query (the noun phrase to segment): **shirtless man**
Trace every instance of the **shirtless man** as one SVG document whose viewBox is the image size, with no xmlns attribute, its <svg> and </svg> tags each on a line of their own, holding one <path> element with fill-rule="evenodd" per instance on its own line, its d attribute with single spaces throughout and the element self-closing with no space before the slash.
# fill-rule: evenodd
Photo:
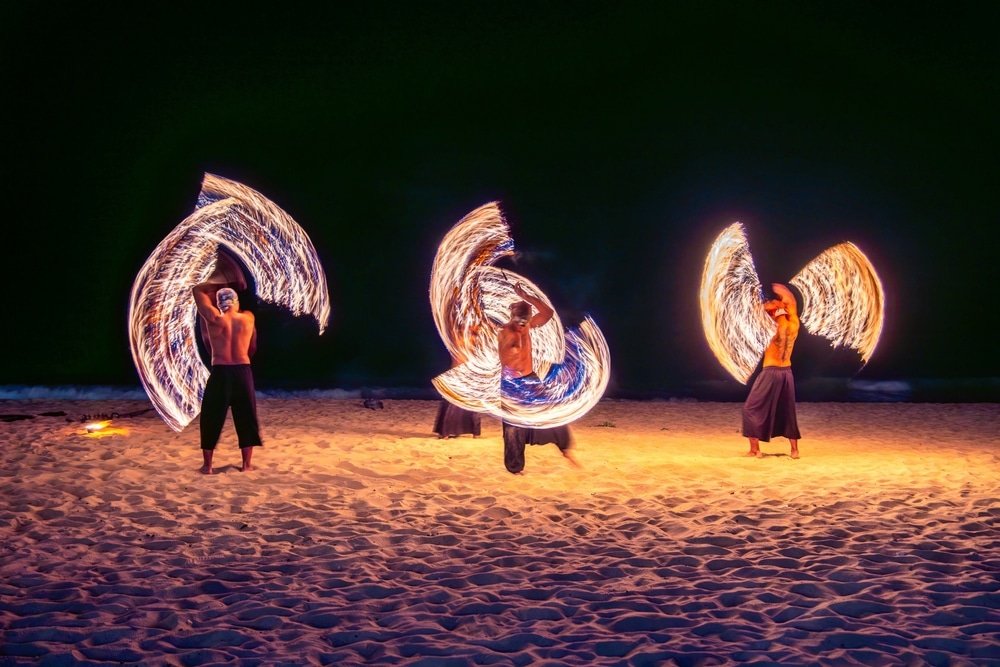
<svg viewBox="0 0 1000 667">
<path fill-rule="evenodd" d="M 255 318 L 252 312 L 241 311 L 236 288 L 245 289 L 246 285 L 237 266 L 235 280 L 226 275 L 234 272 L 231 262 L 220 252 L 216 270 L 206 282 L 195 286 L 192 291 L 201 317 L 207 330 L 212 356 L 212 369 L 203 394 L 200 424 L 201 448 L 203 452 L 203 465 L 199 472 L 211 475 L 213 455 L 230 405 L 242 455 L 242 471 L 252 470 L 251 460 L 254 447 L 261 445 L 256 410 L 254 383 L 249 360 L 256 348 Z"/>
<path fill-rule="evenodd" d="M 555 313 L 543 300 L 531 295 L 518 283 L 514 287 L 514 291 L 522 300 L 510 305 L 510 320 L 499 330 L 499 353 L 504 381 L 524 380 L 537 382 L 541 381 L 534 372 L 530 329 L 546 324 Z M 503 422 L 505 467 L 512 473 L 521 474 L 524 467 L 524 453 L 526 444 L 538 444 L 555 443 L 563 455 L 574 465 L 578 465 L 569 452 L 572 442 L 568 426 L 543 429 L 520 427 Z M 539 311 L 532 315 L 532 305 Z"/>
<path fill-rule="evenodd" d="M 747 456 L 761 456 L 759 441 L 769 442 L 771 437 L 781 436 L 789 439 L 791 448 L 790 455 L 792 459 L 799 459 L 798 442 L 800 435 L 796 416 L 794 383 L 791 367 L 791 356 L 800 325 L 795 297 L 785 285 L 775 282 L 771 288 L 777 297 L 763 302 L 763 308 L 775 323 L 775 334 L 765 351 L 762 370 L 755 381 L 742 409 L 742 434 L 749 439 L 750 449 Z"/>
</svg>

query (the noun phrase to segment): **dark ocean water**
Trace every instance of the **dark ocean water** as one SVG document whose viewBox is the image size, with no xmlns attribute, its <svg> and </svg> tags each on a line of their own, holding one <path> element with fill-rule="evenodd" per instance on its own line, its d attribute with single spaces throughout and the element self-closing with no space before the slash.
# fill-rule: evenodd
<svg viewBox="0 0 1000 667">
<path fill-rule="evenodd" d="M 796 381 L 797 400 L 804 402 L 1000 402 L 1000 377 L 984 378 L 911 379 L 897 380 L 861 380 L 849 378 L 811 378 Z M 46 386 L 41 385 L 0 385 L 0 400 L 142 400 L 147 397 L 142 388 L 137 386 L 87 385 Z M 433 400 L 439 398 L 432 387 L 389 387 L 374 386 L 355 388 L 308 388 L 294 389 L 258 387 L 258 396 L 262 398 L 355 399 L 372 398 Z M 704 381 L 671 391 L 653 392 L 609 391 L 606 396 L 610 398 L 643 400 L 743 401 L 750 388 L 732 381 Z"/>
</svg>

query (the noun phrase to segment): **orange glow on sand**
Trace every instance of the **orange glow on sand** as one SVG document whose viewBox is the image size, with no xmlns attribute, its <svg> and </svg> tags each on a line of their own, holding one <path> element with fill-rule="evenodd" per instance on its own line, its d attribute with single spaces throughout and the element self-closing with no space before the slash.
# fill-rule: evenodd
<svg viewBox="0 0 1000 667">
<path fill-rule="evenodd" d="M 439 401 L 385 401 L 383 410 L 366 410 L 360 400 L 260 399 L 265 445 L 254 454 L 255 472 L 239 473 L 240 455 L 232 428 L 225 431 L 215 456 L 217 475 L 203 477 L 196 433 L 175 434 L 154 413 L 129 419 L 130 431 L 104 447 L 45 420 L 24 420 L 0 426 L 0 575 L 5 585 L 0 616 L 9 644 L 30 656 L 53 650 L 89 654 L 100 635 L 102 651 L 147 664 L 188 664 L 211 650 L 215 663 L 257 659 L 312 664 L 366 664 L 376 651 L 382 663 L 433 662 L 445 654 L 468 664 L 712 664 L 743 650 L 747 661 L 789 664 L 924 664 L 928 637 L 944 662 L 970 665 L 996 648 L 984 620 L 996 614 L 996 517 L 1000 509 L 1000 406 L 993 404 L 882 404 L 802 403 L 802 459 L 790 460 L 787 441 L 762 443 L 763 459 L 745 457 L 737 403 L 604 400 L 574 425 L 576 470 L 550 445 L 527 448 L 525 475 L 509 475 L 503 466 L 500 422 L 484 417 L 482 437 L 440 440 L 430 431 Z M 79 403 L 54 401 L 31 409 L 83 413 Z M 123 414 L 148 405 L 116 405 Z M 609 646 L 623 657 L 608 660 Z"/>
<path fill-rule="evenodd" d="M 91 438 L 101 438 L 111 436 L 120 436 L 129 434 L 128 428 L 113 426 L 111 420 L 91 422 L 85 425 L 84 430 L 84 435 Z"/>
</svg>

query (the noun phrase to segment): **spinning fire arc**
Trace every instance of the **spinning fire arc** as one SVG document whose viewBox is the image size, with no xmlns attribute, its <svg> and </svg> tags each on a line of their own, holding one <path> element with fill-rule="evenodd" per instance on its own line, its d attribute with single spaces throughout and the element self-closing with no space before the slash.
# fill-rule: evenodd
<svg viewBox="0 0 1000 667">
<path fill-rule="evenodd" d="M 287 308 L 295 315 L 308 313 L 316 319 L 321 335 L 327 325 L 331 311 L 325 274 L 308 235 L 287 213 L 258 192 L 240 183 L 205 173 L 195 211 L 185 219 L 157 246 L 140 270 L 132 286 L 128 317 L 130 348 L 141 381 L 157 412 L 172 429 L 180 431 L 199 413 L 201 398 L 209 373 L 199 357 L 196 342 L 197 312 L 190 288 L 210 277 L 218 247 L 223 246 L 246 266 L 254 278 L 259 299 Z"/>
<path fill-rule="evenodd" d="M 712 245 L 705 262 L 700 289 L 700 301 L 703 329 L 710 348 L 724 368 L 744 385 L 752 374 L 773 334 L 773 324 L 761 308 L 762 291 L 742 224 L 737 222 L 724 229 Z M 881 283 L 870 261 L 855 244 L 844 242 L 827 249 L 808 264 L 789 282 L 799 290 L 803 298 L 801 321 L 806 330 L 829 339 L 834 347 L 845 346 L 858 351 L 864 364 L 869 361 L 877 345 L 884 323 L 885 298 Z"/>
<path fill-rule="evenodd" d="M 459 365 L 433 379 L 434 386 L 445 399 L 463 409 L 488 413 L 514 425 L 541 428 L 560 426 L 575 421 L 588 412 L 602 397 L 610 378 L 610 355 L 607 343 L 598 326 L 588 315 L 576 329 L 565 331 L 556 314 L 543 326 L 531 329 L 534 369 L 541 382 L 529 382 L 503 377 L 498 349 L 498 330 L 509 318 L 509 304 L 520 300 L 513 290 L 517 282 L 530 294 L 552 306 L 540 288 L 522 275 L 493 266 L 498 260 L 513 253 L 513 241 L 499 205 L 495 201 L 471 211 L 446 234 L 435 257 L 430 280 L 430 301 L 435 324 L 446 348 Z"/>
</svg>

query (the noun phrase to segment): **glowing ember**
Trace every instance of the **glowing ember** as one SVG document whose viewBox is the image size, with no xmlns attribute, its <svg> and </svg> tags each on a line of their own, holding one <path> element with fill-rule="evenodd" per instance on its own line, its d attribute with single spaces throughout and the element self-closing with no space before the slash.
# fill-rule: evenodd
<svg viewBox="0 0 1000 667">
<path fill-rule="evenodd" d="M 742 383 L 746 383 L 755 369 L 773 333 L 773 325 L 761 308 L 762 292 L 742 224 L 736 222 L 725 229 L 714 242 L 706 259 L 701 283 L 700 298 L 703 328 L 711 350 L 726 370 Z M 842 243 L 823 252 L 790 281 L 803 295 L 801 322 L 807 331 L 829 338 L 834 346 L 845 345 L 858 351 L 865 364 L 870 359 L 879 339 L 884 319 L 884 292 L 874 268 L 862 252 L 851 243 Z"/>
<path fill-rule="evenodd" d="M 99 439 L 108 437 L 128 435 L 129 431 L 126 427 L 113 426 L 111 420 L 100 421 L 90 422 L 84 425 L 85 437 L 93 439 Z"/>
<path fill-rule="evenodd" d="M 564 332 L 557 315 L 541 327 L 531 330 L 534 366 L 541 382 L 530 383 L 502 378 L 498 349 L 498 328 L 508 320 L 510 303 L 520 300 L 512 288 L 518 282 L 531 294 L 551 305 L 542 291 L 524 276 L 492 266 L 500 258 L 513 253 L 513 242 L 499 206 L 494 202 L 469 212 L 444 238 L 435 257 L 430 284 L 430 300 L 435 323 L 442 340 L 452 356 L 464 363 L 433 379 L 433 384 L 445 399 L 464 409 L 489 413 L 514 424 L 538 427 L 550 427 L 569 423 L 581 417 L 599 401 L 607 386 L 610 372 L 610 356 L 606 341 L 596 324 L 587 316 L 578 329 Z"/>
<path fill-rule="evenodd" d="M 209 374 L 198 354 L 196 343 L 197 312 L 190 289 L 210 276 L 218 246 L 224 245 L 250 269 L 262 300 L 286 307 L 296 315 L 307 313 L 316 318 L 322 334 L 331 314 L 326 278 L 314 247 L 305 232 L 288 214 L 256 191 L 236 182 L 206 173 L 195 211 L 178 225 L 155 249 L 139 272 L 132 287 L 129 312 L 129 332 L 132 355 L 144 387 L 158 413 L 173 430 L 182 430 L 200 410 L 200 399 Z"/>
</svg>

